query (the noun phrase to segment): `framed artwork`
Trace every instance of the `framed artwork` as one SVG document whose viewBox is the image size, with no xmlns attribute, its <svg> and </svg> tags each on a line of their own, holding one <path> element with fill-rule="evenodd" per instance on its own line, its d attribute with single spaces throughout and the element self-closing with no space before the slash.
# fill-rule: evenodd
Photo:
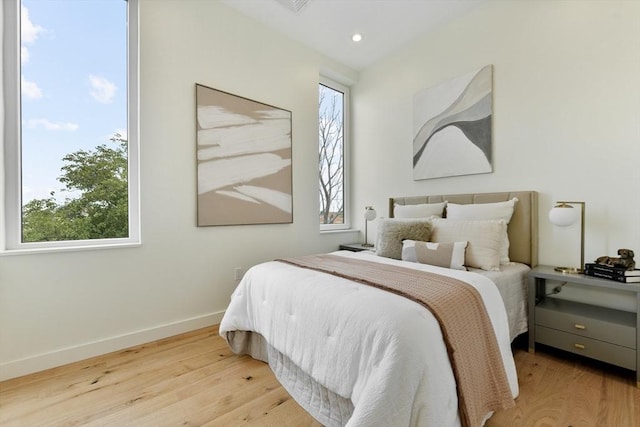
<svg viewBox="0 0 640 427">
<path fill-rule="evenodd" d="M 492 172 L 492 103 L 493 65 L 488 65 L 480 69 L 417 93 L 414 97 L 413 126 L 413 179 L 418 180 L 452 176 L 488 173 Z"/>
<path fill-rule="evenodd" d="M 196 83 L 197 161 L 197 226 L 208 226 L 289 223 L 293 222 L 292 190 L 292 115 L 289 111 L 218 90 Z"/>
</svg>

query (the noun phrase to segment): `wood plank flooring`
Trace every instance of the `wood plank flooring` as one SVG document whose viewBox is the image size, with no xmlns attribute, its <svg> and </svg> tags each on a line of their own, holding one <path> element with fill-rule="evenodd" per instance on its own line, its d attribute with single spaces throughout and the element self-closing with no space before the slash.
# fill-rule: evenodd
<svg viewBox="0 0 640 427">
<path fill-rule="evenodd" d="M 514 352 L 520 389 L 520 393 L 514 408 L 496 413 L 484 426 L 490 427 L 517 426 L 528 427 L 640 427 L 640 389 L 636 388 L 635 373 L 627 370 L 573 355 L 544 346 L 537 346 L 536 354 L 530 354 L 525 349 L 516 348 Z"/>
<path fill-rule="evenodd" d="M 321 426 L 300 407 L 278 383 L 267 365 L 246 356 L 236 357 L 217 334 L 217 327 L 210 327 L 185 334 L 0 383 L 0 426 L 140 426 Z M 534 355 L 516 348 L 515 355 L 520 385 L 520 394 L 515 408 L 495 414 L 486 425 L 490 427 L 587 427 L 627 427 L 640 426 L 640 391 L 635 386 L 635 377 L 631 372 L 573 357 L 547 349 Z"/>
</svg>

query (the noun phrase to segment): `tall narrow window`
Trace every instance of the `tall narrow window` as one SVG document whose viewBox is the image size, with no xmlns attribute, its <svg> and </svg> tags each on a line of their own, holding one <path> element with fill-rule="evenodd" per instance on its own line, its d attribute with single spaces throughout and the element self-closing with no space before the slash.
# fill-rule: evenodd
<svg viewBox="0 0 640 427">
<path fill-rule="evenodd" d="M 5 131 L 4 146 L 6 250 L 37 249 L 139 243 L 138 180 L 138 27 L 137 0 L 96 0 L 88 1 L 66 0 L 3 0 L 4 25 L 6 37 L 4 47 Z"/>
<path fill-rule="evenodd" d="M 320 226 L 321 230 L 343 229 L 348 227 L 348 214 L 347 173 L 348 134 L 349 89 L 337 83 L 323 79 L 319 86 L 319 174 Z"/>
</svg>

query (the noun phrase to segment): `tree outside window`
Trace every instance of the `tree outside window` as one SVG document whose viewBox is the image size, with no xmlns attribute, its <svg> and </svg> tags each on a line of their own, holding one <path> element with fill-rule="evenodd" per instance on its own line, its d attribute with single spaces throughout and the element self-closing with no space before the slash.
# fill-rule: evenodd
<svg viewBox="0 0 640 427">
<path fill-rule="evenodd" d="M 319 177 L 320 221 L 321 227 L 345 225 L 345 145 L 345 114 L 346 96 L 345 92 L 321 83 L 319 89 Z"/>
</svg>

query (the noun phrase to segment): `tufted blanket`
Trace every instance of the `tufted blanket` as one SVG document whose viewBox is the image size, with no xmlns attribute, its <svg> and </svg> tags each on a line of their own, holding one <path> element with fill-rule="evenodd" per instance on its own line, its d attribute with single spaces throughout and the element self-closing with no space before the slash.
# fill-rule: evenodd
<svg viewBox="0 0 640 427">
<path fill-rule="evenodd" d="M 480 425 L 488 412 L 512 407 L 514 403 L 501 359 L 494 332 L 480 296 L 476 290 L 462 281 L 446 276 L 362 260 L 356 260 L 329 254 L 323 254 L 276 260 L 301 267 L 312 269 L 352 280 L 392 292 L 410 299 L 424 306 L 434 314 L 440 325 L 458 386 L 459 408 L 463 427 Z"/>
<path fill-rule="evenodd" d="M 286 362 L 285 373 L 298 372 L 303 380 L 280 376 L 281 368 L 273 369 L 285 387 L 309 412 L 326 425 L 368 426 L 461 426 L 455 380 L 442 332 L 434 315 L 414 301 L 339 277 L 278 262 L 268 262 L 249 270 L 236 290 L 220 327 L 220 333 L 236 351 L 254 354 L 238 345 L 239 338 L 252 333 L 268 344 L 268 349 L 281 358 L 266 358 L 273 367 L 280 359 Z M 411 263 L 410 268 L 447 274 L 470 284 L 478 291 L 485 305 L 499 345 L 499 356 L 506 372 L 512 397 L 518 394 L 517 378 L 509 344 L 509 335 L 504 306 L 495 285 L 488 279 L 478 274 Z M 337 255 L 402 266 L 408 263 L 361 253 L 336 252 Z M 303 402 L 300 398 L 310 387 L 299 388 L 299 384 L 310 379 L 320 391 Z M 347 413 L 343 407 L 335 410 L 336 402 L 352 401 L 353 409 L 342 419 L 333 412 Z M 491 415 L 490 411 L 479 415 L 481 424 Z"/>
</svg>

